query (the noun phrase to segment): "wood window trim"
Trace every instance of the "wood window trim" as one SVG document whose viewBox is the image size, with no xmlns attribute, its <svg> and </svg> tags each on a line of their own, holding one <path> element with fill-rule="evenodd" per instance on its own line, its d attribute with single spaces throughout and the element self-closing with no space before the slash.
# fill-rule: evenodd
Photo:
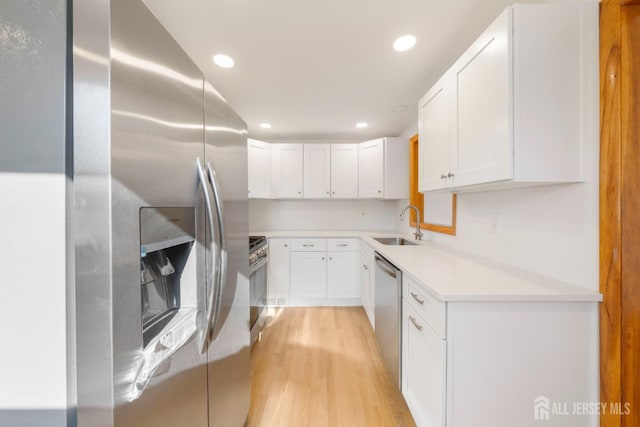
<svg viewBox="0 0 640 427">
<path fill-rule="evenodd" d="M 416 206 L 419 210 L 423 219 L 420 225 L 420 229 L 451 235 L 456 235 L 456 223 L 457 201 L 457 194 L 452 194 L 452 215 L 451 226 L 446 226 L 438 224 L 433 224 L 424 222 L 424 195 L 418 191 L 418 137 L 418 133 L 409 139 L 409 204 Z M 410 227 L 416 227 L 416 215 L 414 211 L 410 211 Z"/>
</svg>

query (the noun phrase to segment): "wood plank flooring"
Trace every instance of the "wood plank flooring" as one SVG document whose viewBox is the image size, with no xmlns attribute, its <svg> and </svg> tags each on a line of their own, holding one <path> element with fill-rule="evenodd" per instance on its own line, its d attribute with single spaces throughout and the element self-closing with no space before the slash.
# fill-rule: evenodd
<svg viewBox="0 0 640 427">
<path fill-rule="evenodd" d="M 310 308 L 280 308 L 264 329 L 261 341 L 257 342 L 252 351 L 252 402 L 247 427 L 350 426 L 416 426 L 399 390 L 395 388 L 384 367 L 374 333 L 362 307 L 314 307 Z"/>
</svg>

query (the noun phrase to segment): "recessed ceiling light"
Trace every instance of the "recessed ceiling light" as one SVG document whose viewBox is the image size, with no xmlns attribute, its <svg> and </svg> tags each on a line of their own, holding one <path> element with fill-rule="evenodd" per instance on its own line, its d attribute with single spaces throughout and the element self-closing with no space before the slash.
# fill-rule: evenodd
<svg viewBox="0 0 640 427">
<path fill-rule="evenodd" d="M 273 126 L 271 124 L 267 123 L 261 123 L 260 122 L 259 127 L 265 129 L 269 129 Z"/>
<path fill-rule="evenodd" d="M 393 48 L 397 51 L 401 52 L 406 51 L 412 48 L 416 43 L 416 37 L 412 35 L 404 35 L 404 36 L 397 38 L 393 44 Z"/>
<path fill-rule="evenodd" d="M 368 127 L 368 123 L 364 122 L 360 122 L 356 124 L 356 127 L 359 128 L 364 128 Z"/>
<path fill-rule="evenodd" d="M 222 54 L 218 54 L 213 57 L 213 62 L 214 60 L 215 64 L 223 68 L 232 68 L 235 64 L 234 60 L 230 57 L 227 55 Z"/>
</svg>

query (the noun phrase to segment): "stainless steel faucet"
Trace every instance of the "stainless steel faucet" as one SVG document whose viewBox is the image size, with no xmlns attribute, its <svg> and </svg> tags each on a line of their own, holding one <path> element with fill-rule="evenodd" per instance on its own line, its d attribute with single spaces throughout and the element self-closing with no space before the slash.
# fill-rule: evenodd
<svg viewBox="0 0 640 427">
<path fill-rule="evenodd" d="M 416 206 L 412 205 L 407 205 L 404 209 L 400 215 L 400 219 L 403 220 L 404 218 L 405 213 L 408 209 L 412 209 L 415 211 L 416 215 L 416 229 L 414 233 L 412 234 L 415 236 L 415 240 L 421 240 L 423 235 L 424 234 L 420 231 L 420 227 L 421 221 L 420 212 Z"/>
</svg>

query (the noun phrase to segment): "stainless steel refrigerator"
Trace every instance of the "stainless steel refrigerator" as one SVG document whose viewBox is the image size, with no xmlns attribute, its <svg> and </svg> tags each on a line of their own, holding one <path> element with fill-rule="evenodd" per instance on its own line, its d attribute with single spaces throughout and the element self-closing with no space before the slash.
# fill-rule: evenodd
<svg viewBox="0 0 640 427">
<path fill-rule="evenodd" d="M 57 51 L 41 53 L 63 67 L 62 79 L 52 79 L 49 84 L 57 85 L 54 120 L 64 120 L 65 137 L 51 140 L 65 153 L 60 161 L 66 174 L 66 239 L 61 251 L 66 254 L 67 278 L 66 293 L 66 416 L 55 420 L 41 411 L 3 411 L 0 401 L 0 424 L 96 427 L 240 426 L 245 422 L 250 400 L 248 238 L 246 125 L 208 81 L 141 0 L 20 0 L 2 5 L 26 31 L 45 31 L 43 36 L 62 41 Z M 41 148 L 24 141 L 4 153 L 28 164 L 31 149 Z M 48 62 L 35 60 L 19 63 L 22 68 L 46 66 Z M 59 26 L 38 20 L 54 19 Z M 22 131 L 16 126 L 17 140 Z"/>
</svg>

